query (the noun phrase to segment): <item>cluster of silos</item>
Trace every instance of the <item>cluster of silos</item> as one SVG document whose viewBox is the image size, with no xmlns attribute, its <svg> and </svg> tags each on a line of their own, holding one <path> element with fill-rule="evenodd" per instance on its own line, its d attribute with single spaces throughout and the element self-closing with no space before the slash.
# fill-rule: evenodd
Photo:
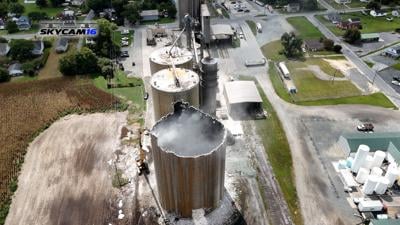
<svg viewBox="0 0 400 225">
<path fill-rule="evenodd" d="M 369 195 L 374 193 L 379 194 L 384 194 L 388 188 L 392 187 L 393 185 L 399 177 L 400 174 L 399 169 L 395 163 L 392 163 L 387 167 L 385 175 L 383 176 L 384 172 L 381 167 L 383 162 L 386 157 L 386 153 L 379 150 L 374 152 L 373 156 L 369 155 L 370 149 L 367 145 L 360 145 L 353 160 L 351 168 L 352 172 L 357 173 L 355 180 L 359 183 L 363 185 L 362 190 L 364 194 Z"/>
<path fill-rule="evenodd" d="M 174 112 L 164 117 L 155 124 L 151 131 L 151 143 L 160 204 L 165 210 L 183 217 L 192 217 L 192 210 L 201 208 L 208 209 L 212 209 L 217 208 L 224 195 L 225 149 L 225 143 L 227 132 L 222 124 L 214 118 L 191 106 L 178 103 L 174 105 Z"/>
</svg>

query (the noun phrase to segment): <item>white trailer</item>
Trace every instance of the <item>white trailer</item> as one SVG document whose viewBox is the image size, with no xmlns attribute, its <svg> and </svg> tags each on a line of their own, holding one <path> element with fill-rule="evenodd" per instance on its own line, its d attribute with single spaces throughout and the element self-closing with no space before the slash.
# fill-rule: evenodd
<svg viewBox="0 0 400 225">
<path fill-rule="evenodd" d="M 264 3 L 258 0 L 256 0 L 255 3 L 260 6 L 264 7 L 266 5 Z"/>
<path fill-rule="evenodd" d="M 258 32 L 261 33 L 262 33 L 262 25 L 260 23 L 256 23 L 256 27 Z"/>
<path fill-rule="evenodd" d="M 361 201 L 358 206 L 359 211 L 362 212 L 380 211 L 383 209 L 383 205 L 381 201 L 377 200 L 371 200 L 367 201 Z"/>
<path fill-rule="evenodd" d="M 282 62 L 278 63 L 279 68 L 281 71 L 284 77 L 284 78 L 288 79 L 290 78 L 290 74 L 288 69 L 285 64 L 285 62 Z"/>
</svg>

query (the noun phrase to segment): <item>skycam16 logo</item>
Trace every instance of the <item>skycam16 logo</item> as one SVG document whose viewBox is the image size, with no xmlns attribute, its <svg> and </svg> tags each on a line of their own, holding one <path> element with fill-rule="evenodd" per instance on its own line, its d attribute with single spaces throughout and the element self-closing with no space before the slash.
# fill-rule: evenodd
<svg viewBox="0 0 400 225">
<path fill-rule="evenodd" d="M 41 22 L 40 26 L 39 35 L 44 36 L 51 36 L 74 37 L 93 37 L 97 36 L 99 31 L 98 32 L 97 24 L 94 22 L 82 22 L 80 23 L 73 21 L 68 22 L 64 21 L 48 21 L 44 22 Z"/>
</svg>

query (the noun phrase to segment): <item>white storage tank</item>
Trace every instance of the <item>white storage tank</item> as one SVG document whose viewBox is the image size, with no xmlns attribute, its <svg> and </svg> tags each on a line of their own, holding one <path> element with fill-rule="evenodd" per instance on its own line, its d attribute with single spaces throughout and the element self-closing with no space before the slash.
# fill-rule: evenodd
<svg viewBox="0 0 400 225">
<path fill-rule="evenodd" d="M 379 167 L 383 164 L 382 163 L 386 157 L 386 153 L 380 150 L 379 150 L 374 153 L 372 167 Z"/>
<path fill-rule="evenodd" d="M 369 175 L 362 189 L 362 190 L 365 195 L 369 195 L 373 193 L 377 184 L 379 180 L 379 177 L 373 175 Z"/>
<path fill-rule="evenodd" d="M 347 163 L 347 167 L 350 168 L 351 168 L 354 160 L 354 159 L 355 158 L 349 157 L 346 159 Z"/>
<path fill-rule="evenodd" d="M 383 174 L 383 170 L 381 168 L 377 167 L 373 167 L 371 170 L 371 175 L 380 176 L 384 175 Z"/>
<path fill-rule="evenodd" d="M 388 179 L 384 177 L 380 177 L 378 182 L 374 190 L 376 194 L 377 194 L 381 195 L 385 193 L 387 189 L 389 184 L 389 180 Z"/>
<path fill-rule="evenodd" d="M 368 169 L 369 171 L 372 167 L 373 161 L 373 157 L 369 155 L 367 155 L 363 164 L 362 163 L 362 167 Z"/>
<path fill-rule="evenodd" d="M 149 61 L 150 59 L 150 64 L 151 74 L 155 74 L 157 72 L 161 70 L 171 68 L 173 64 L 174 66 L 178 68 L 192 69 L 193 64 L 193 55 L 190 50 L 180 48 L 178 47 L 173 47 L 171 50 L 171 47 L 165 47 L 154 51 L 150 56 Z"/>
<path fill-rule="evenodd" d="M 398 167 L 394 164 L 390 164 L 388 167 L 388 169 L 385 175 L 385 179 L 386 177 L 389 181 L 389 187 L 392 187 L 394 183 L 398 178 L 399 176 L 399 171 Z"/>
<path fill-rule="evenodd" d="M 351 167 L 352 172 L 357 173 L 360 168 L 363 164 L 370 150 L 370 148 L 366 145 L 360 145 L 358 149 Z"/>
<path fill-rule="evenodd" d="M 159 120 L 162 117 L 173 111 L 173 103 L 177 101 L 183 101 L 189 103 L 190 106 L 199 107 L 199 86 L 200 80 L 198 74 L 193 71 L 185 69 L 178 68 L 174 69 L 168 69 L 162 70 L 153 75 L 150 82 L 152 89 L 152 97 L 154 109 L 154 117 L 155 121 Z"/>
<path fill-rule="evenodd" d="M 355 179 L 358 183 L 364 184 L 367 179 L 369 175 L 369 170 L 368 170 L 364 168 L 360 168 Z"/>
</svg>

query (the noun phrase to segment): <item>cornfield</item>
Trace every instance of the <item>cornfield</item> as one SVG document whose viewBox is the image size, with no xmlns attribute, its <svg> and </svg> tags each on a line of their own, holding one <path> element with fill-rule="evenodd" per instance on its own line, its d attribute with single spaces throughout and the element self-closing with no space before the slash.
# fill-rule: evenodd
<svg viewBox="0 0 400 225">
<path fill-rule="evenodd" d="M 0 184 L 0 204 L 1 208 L 9 204 L 12 193 L 10 189 L 10 184 L 16 181 L 28 146 L 34 137 L 56 120 L 62 116 L 70 113 L 74 113 L 102 111 L 121 107 L 120 101 L 113 96 L 97 88 L 87 79 L 57 78 L 47 80 L 16 83 L 8 83 L 0 85 Z"/>
</svg>

